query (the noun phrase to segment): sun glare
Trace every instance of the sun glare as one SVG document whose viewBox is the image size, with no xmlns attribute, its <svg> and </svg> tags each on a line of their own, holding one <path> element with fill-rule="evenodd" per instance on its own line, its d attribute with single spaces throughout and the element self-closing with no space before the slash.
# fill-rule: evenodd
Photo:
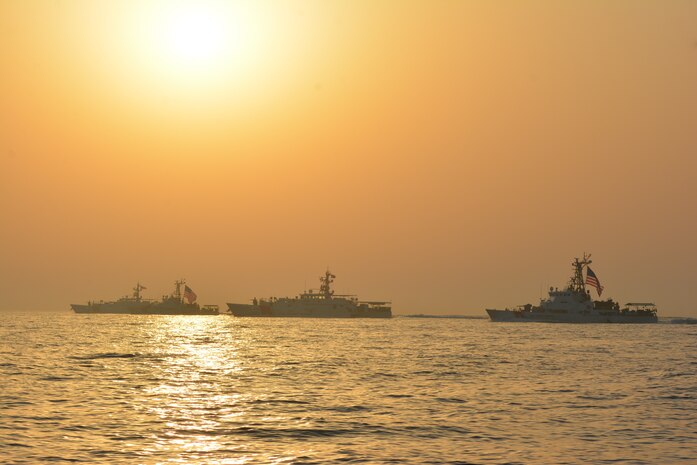
<svg viewBox="0 0 697 465">
<path fill-rule="evenodd" d="M 239 114 L 265 108 L 277 93 L 288 85 L 288 76 L 297 70 L 298 50 L 304 50 L 305 36 L 298 33 L 296 22 L 289 22 L 265 2 L 246 2 L 215 0 L 144 0 L 137 2 L 115 2 L 106 22 L 93 21 L 94 37 L 101 38 L 90 50 L 89 60 L 105 72 L 103 76 L 114 84 L 113 99 L 120 105 L 134 105 L 155 113 L 157 117 L 190 119 L 202 115 L 218 115 L 212 110 L 236 108 Z"/>
<path fill-rule="evenodd" d="M 223 60 L 227 47 L 229 50 L 231 37 L 227 35 L 228 29 L 225 23 L 225 17 L 209 8 L 193 3 L 194 4 L 178 5 L 165 12 L 160 24 L 159 39 L 159 46 L 165 58 L 174 65 L 189 66 L 210 66 Z"/>
<path fill-rule="evenodd" d="M 268 33 L 268 28 L 262 27 L 259 9 L 253 4 L 208 0 L 181 0 L 144 3 L 138 11 L 138 29 L 143 33 L 134 35 L 131 46 L 140 60 L 138 68 L 144 71 L 161 86 L 183 89 L 187 88 L 210 89 L 223 82 L 238 81 L 254 72 L 260 58 L 268 54 L 262 50 L 265 38 L 263 32 Z"/>
</svg>

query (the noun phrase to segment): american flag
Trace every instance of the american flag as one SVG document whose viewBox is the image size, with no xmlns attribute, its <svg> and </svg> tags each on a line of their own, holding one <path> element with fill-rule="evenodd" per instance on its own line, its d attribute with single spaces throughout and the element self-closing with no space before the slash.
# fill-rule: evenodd
<svg viewBox="0 0 697 465">
<path fill-rule="evenodd" d="M 184 294 L 184 298 L 188 301 L 189 305 L 195 302 L 197 298 L 197 296 L 192 290 L 192 289 L 187 286 L 185 286 Z"/>
<path fill-rule="evenodd" d="M 589 268 L 591 267 L 587 267 L 587 275 L 585 283 L 594 287 L 595 287 L 599 297 L 601 295 L 604 288 L 604 287 L 600 285 L 600 283 L 597 277 L 594 272 Z"/>
</svg>

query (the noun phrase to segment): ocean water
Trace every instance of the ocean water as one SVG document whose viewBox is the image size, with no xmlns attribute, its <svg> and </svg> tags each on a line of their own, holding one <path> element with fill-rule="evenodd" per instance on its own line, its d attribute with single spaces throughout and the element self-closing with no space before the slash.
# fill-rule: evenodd
<svg viewBox="0 0 697 465">
<path fill-rule="evenodd" d="M 697 464 L 697 325 L 569 325 L 493 323 L 486 320 L 407 318 L 387 320 L 242 319 L 226 316 L 75 315 L 70 313 L 0 313 L 0 464 L 85 463 L 132 464 L 211 464 L 424 463 Z"/>
</svg>

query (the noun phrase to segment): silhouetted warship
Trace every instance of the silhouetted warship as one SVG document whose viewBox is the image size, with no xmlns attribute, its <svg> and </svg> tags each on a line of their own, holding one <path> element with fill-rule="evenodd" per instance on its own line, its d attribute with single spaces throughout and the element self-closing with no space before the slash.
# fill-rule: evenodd
<svg viewBox="0 0 697 465">
<path fill-rule="evenodd" d="M 499 310 L 493 309 L 485 309 L 492 321 L 519 322 L 555 322 L 578 323 L 657 323 L 656 306 L 652 303 L 628 303 L 621 310 L 619 304 L 611 299 L 600 301 L 591 299 L 590 292 L 586 290 L 585 284 L 589 284 L 595 287 L 600 297 L 603 289 L 594 273 L 588 266 L 591 262 L 590 255 L 584 255 L 582 260 L 576 259 L 572 264 L 574 272 L 566 289 L 560 290 L 550 287 L 548 299 L 541 299 L 539 307 L 528 304 L 512 309 Z M 587 276 L 584 282 L 583 275 L 583 268 L 587 268 Z"/>
<path fill-rule="evenodd" d="M 175 284 L 175 289 L 172 294 L 163 296 L 160 301 L 142 298 L 141 291 L 146 288 L 138 283 L 131 296 L 125 296 L 115 301 L 91 301 L 86 304 L 71 304 L 71 308 L 77 313 L 96 314 L 127 314 L 150 315 L 218 315 L 219 311 L 217 305 L 205 305 L 201 306 L 195 302 L 197 298 L 196 294 L 186 285 L 184 280 L 177 280 Z M 185 286 L 182 294 L 181 286 Z"/>
<path fill-rule="evenodd" d="M 324 276 L 320 278 L 321 285 L 318 291 L 309 290 L 293 298 L 285 298 L 253 299 L 251 304 L 240 304 L 228 303 L 229 310 L 232 315 L 242 317 L 283 317 L 346 318 L 388 318 L 392 317 L 390 302 L 374 301 L 359 301 L 355 295 L 335 295 L 330 286 L 336 276 L 327 271 Z"/>
<path fill-rule="evenodd" d="M 139 313 L 140 314 L 175 315 L 216 315 L 220 313 L 217 305 L 200 305 L 196 302 L 197 296 L 186 284 L 184 280 L 177 280 L 175 283 L 175 289 L 172 294 L 163 296 L 161 300 L 154 302 L 151 306 Z M 182 293 L 182 286 L 184 286 L 184 292 Z"/>
<path fill-rule="evenodd" d="M 132 295 L 122 297 L 115 301 L 89 301 L 86 305 L 82 304 L 71 304 L 71 308 L 77 313 L 89 313 L 93 314 L 97 313 L 110 314 L 128 314 L 139 313 L 146 309 L 152 305 L 152 300 L 143 299 L 140 291 L 147 289 L 138 282 Z"/>
</svg>

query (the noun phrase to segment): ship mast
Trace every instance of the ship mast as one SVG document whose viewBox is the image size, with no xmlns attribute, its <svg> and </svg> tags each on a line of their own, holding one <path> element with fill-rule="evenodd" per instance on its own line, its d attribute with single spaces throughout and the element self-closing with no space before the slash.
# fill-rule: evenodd
<svg viewBox="0 0 697 465">
<path fill-rule="evenodd" d="M 142 299 L 141 298 L 140 292 L 145 289 L 147 289 L 138 282 L 135 288 L 133 288 L 134 293 L 133 296 L 135 300 L 139 301 Z"/>
<path fill-rule="evenodd" d="M 590 260 L 591 254 L 586 255 L 584 251 L 583 259 L 575 258 L 572 266 L 574 269 L 574 274 L 569 281 L 568 290 L 581 293 L 586 294 L 585 283 L 583 276 L 583 268 L 589 265 L 593 261 Z"/>
<path fill-rule="evenodd" d="M 336 276 L 332 274 L 328 269 L 325 273 L 325 276 L 320 277 L 321 286 L 320 287 L 320 293 L 324 295 L 325 299 L 331 299 L 335 291 L 332 291 L 330 286 Z"/>
<path fill-rule="evenodd" d="M 183 301 L 181 291 L 181 286 L 185 284 L 185 281 L 186 280 L 183 279 L 175 281 L 175 291 L 174 296 L 177 300 L 182 301 Z"/>
</svg>

